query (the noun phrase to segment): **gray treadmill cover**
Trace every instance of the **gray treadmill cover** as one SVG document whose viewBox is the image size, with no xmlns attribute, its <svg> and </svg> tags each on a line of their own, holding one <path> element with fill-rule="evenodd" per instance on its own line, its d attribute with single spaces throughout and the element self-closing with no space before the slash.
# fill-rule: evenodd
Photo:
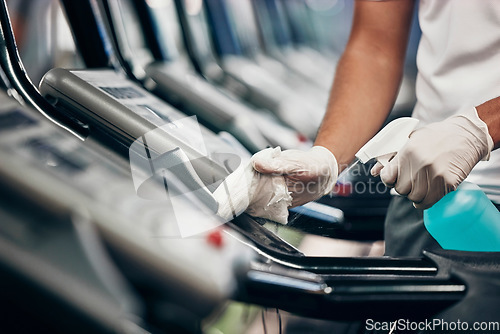
<svg viewBox="0 0 500 334">
<path fill-rule="evenodd" d="M 96 123 L 105 128 L 109 132 L 121 137 L 129 145 L 138 140 L 149 149 L 152 159 L 177 148 L 181 148 L 206 186 L 216 187 L 220 181 L 239 165 L 241 157 L 249 156 L 248 152 L 227 142 L 194 121 L 189 123 L 197 125 L 193 128 L 179 127 L 176 123 L 189 117 L 176 110 L 123 76 L 111 70 L 95 70 L 73 71 L 57 68 L 47 72 L 40 85 L 40 92 L 46 97 L 65 104 L 76 110 L 76 117 L 81 118 L 84 123 Z M 146 145 L 144 136 L 148 136 Z"/>
</svg>

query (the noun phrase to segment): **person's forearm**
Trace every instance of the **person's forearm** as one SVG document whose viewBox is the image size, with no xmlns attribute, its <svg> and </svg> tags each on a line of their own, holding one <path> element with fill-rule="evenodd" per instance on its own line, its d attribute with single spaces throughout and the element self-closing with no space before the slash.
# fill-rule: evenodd
<svg viewBox="0 0 500 334">
<path fill-rule="evenodd" d="M 391 109 L 396 98 L 402 74 L 409 27 L 413 6 L 413 1 L 398 1 L 383 3 L 357 3 L 351 37 L 344 53 L 338 65 L 334 83 L 332 87 L 328 108 L 316 139 L 315 145 L 323 146 L 331 150 L 337 159 L 341 169 L 345 168 L 347 164 L 353 160 L 355 154 L 380 128 Z M 392 22 L 391 27 L 384 22 Z"/>
<path fill-rule="evenodd" d="M 494 143 L 494 149 L 500 148 L 500 97 L 496 98 L 488 101 L 476 107 L 477 112 L 479 117 L 486 123 L 488 127 L 488 131 Z"/>
<path fill-rule="evenodd" d="M 401 66 L 385 63 L 363 53 L 354 51 L 346 53 L 340 61 L 331 94 L 327 111 L 316 139 L 315 145 L 325 146 L 333 152 L 339 163 L 339 167 L 343 168 L 352 161 L 357 150 L 372 137 L 380 128 L 390 111 L 395 99 L 401 77 Z"/>
</svg>

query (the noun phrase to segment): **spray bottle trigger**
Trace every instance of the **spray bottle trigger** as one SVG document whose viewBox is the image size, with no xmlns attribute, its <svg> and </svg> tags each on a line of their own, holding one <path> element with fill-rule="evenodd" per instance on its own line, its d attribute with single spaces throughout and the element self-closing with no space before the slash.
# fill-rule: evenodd
<svg viewBox="0 0 500 334">
<path fill-rule="evenodd" d="M 388 162 L 390 162 L 397 153 L 398 152 L 396 152 L 387 154 L 377 157 L 376 158 L 377 162 L 378 162 L 384 167 L 386 166 Z"/>
<path fill-rule="evenodd" d="M 402 117 L 392 121 L 382 129 L 356 153 L 356 157 L 363 163 L 366 163 L 373 158 L 377 158 L 383 165 L 387 163 L 393 155 L 394 156 L 406 143 L 411 133 L 417 126 L 419 122 L 417 119 L 406 117 Z M 386 158 L 387 154 L 390 157 Z"/>
</svg>

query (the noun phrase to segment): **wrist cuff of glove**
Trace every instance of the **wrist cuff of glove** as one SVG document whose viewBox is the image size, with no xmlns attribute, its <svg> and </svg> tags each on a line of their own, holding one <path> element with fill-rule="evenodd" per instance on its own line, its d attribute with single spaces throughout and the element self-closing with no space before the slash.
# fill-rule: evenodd
<svg viewBox="0 0 500 334">
<path fill-rule="evenodd" d="M 313 146 L 310 151 L 314 151 L 323 156 L 325 161 L 328 166 L 329 170 L 327 171 L 328 175 L 327 174 L 328 179 L 325 183 L 325 191 L 323 195 L 326 195 L 333 191 L 335 185 L 337 181 L 338 175 L 338 164 L 336 159 L 333 153 L 328 149 L 322 146 Z"/>
<path fill-rule="evenodd" d="M 473 125 L 473 127 L 467 126 L 466 128 L 480 140 L 485 150 L 481 160 L 484 161 L 488 161 L 490 157 L 490 154 L 494 146 L 494 142 L 489 133 L 487 124 L 479 118 L 477 111 L 475 107 L 469 107 L 461 111 L 459 115 L 455 116 L 459 119 L 463 119 L 467 121 Z"/>
</svg>

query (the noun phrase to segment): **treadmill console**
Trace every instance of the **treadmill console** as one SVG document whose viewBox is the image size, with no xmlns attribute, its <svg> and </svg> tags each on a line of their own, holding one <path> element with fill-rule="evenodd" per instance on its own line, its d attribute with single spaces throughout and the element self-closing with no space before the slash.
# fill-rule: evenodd
<svg viewBox="0 0 500 334">
<path fill-rule="evenodd" d="M 0 119 L 5 120 L 0 131 L 0 179 L 25 194 L 29 200 L 56 212 L 65 212 L 88 216 L 106 240 L 132 267 L 139 268 L 144 275 L 151 274 L 158 289 L 176 301 L 206 315 L 218 304 L 230 297 L 236 286 L 234 267 L 248 262 L 253 256 L 253 252 L 234 238 L 228 236 L 215 218 L 206 214 L 202 204 L 195 200 L 190 202 L 177 200 L 175 212 L 168 200 L 146 200 L 136 194 L 129 171 L 103 157 L 104 153 L 91 150 L 76 138 L 58 128 L 33 111 L 23 107 L 5 95 L 1 95 Z M 182 238 L 180 231 L 183 225 L 194 223 L 203 224 L 205 229 L 187 238 Z M 171 184 L 172 189 L 176 189 L 176 184 Z M 177 214 L 182 207 L 182 215 Z"/>
</svg>

